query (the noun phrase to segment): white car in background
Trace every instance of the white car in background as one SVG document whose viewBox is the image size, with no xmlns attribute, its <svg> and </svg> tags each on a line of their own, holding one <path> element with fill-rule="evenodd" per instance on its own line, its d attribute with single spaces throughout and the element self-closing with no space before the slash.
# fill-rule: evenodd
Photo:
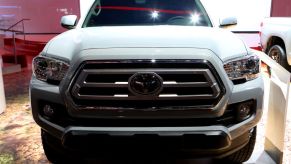
<svg viewBox="0 0 291 164">
<path fill-rule="evenodd" d="M 96 0 L 87 11 L 87 15 L 80 18 L 77 25 L 77 17 L 72 15 L 62 17 L 62 26 L 70 30 L 52 39 L 40 54 L 33 61 L 33 73 L 30 86 L 30 92 L 33 117 L 42 129 L 42 140 L 45 153 L 51 162 L 75 162 L 84 156 L 90 156 L 99 157 L 106 154 L 132 158 L 147 158 L 153 156 L 172 158 L 179 156 L 224 158 L 231 162 L 243 162 L 249 159 L 254 148 L 256 136 L 256 126 L 262 116 L 263 88 L 263 81 L 260 74 L 260 61 L 256 53 L 248 48 L 243 41 L 239 39 L 231 32 L 215 27 L 204 8 L 200 0 Z M 220 20 L 220 27 L 235 24 L 237 19 L 231 18 Z"/>
<path fill-rule="evenodd" d="M 264 52 L 270 56 L 270 57 L 289 71 L 291 71 L 291 18 L 287 18 L 271 17 L 272 18 L 267 18 L 262 22 L 261 33 L 261 44 Z"/>
</svg>

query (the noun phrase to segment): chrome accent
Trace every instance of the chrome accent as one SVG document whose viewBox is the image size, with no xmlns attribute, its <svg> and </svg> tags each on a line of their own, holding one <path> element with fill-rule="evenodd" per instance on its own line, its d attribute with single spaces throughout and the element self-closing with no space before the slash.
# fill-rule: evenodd
<svg viewBox="0 0 291 164">
<path fill-rule="evenodd" d="M 127 107 L 129 105 L 142 102 L 148 105 L 147 101 L 153 106 L 147 106 L 144 108 L 159 108 L 160 101 L 164 106 L 160 108 L 168 109 L 172 105 L 167 105 L 167 101 L 172 102 L 177 101 L 178 103 L 174 105 L 179 108 L 188 107 L 195 108 L 199 106 L 205 108 L 210 108 L 216 105 L 225 92 L 225 89 L 214 68 L 208 61 L 202 60 L 186 60 L 188 66 L 184 67 L 182 63 L 185 61 L 178 60 L 180 66 L 176 68 L 172 67 L 163 68 L 158 67 L 161 61 L 157 60 L 154 67 L 149 67 L 139 66 L 136 68 L 133 66 L 124 67 L 125 63 L 119 62 L 122 64 L 121 68 L 115 66 L 114 62 L 88 61 L 83 63 L 75 76 L 75 79 L 70 88 L 70 92 L 72 96 L 75 105 L 82 106 L 81 108 L 94 107 L 98 108 L 100 107 L 104 109 L 108 107 L 114 109 L 131 109 L 136 107 Z M 162 78 L 162 90 L 156 95 L 134 95 L 129 89 L 129 80 L 135 73 L 148 73 L 150 72 L 156 74 Z M 198 105 L 193 101 L 202 101 L 208 101 L 208 100 L 213 102 L 213 104 L 207 103 Z M 145 60 L 129 62 L 135 64 L 140 62 L 144 64 Z M 169 63 L 174 64 L 174 61 L 169 61 L 165 60 L 161 63 Z M 195 62 L 205 66 L 196 68 Z M 114 102 L 115 106 L 110 103 L 104 105 L 103 102 L 109 102 L 107 101 Z M 118 106 L 120 102 L 126 104 L 126 107 Z M 89 103 L 89 101 L 94 103 L 99 102 L 103 105 Z M 190 67 L 191 62 L 193 62 L 193 66 Z M 187 101 L 186 105 L 183 101 Z M 83 103 L 78 103 L 82 101 Z"/>
<path fill-rule="evenodd" d="M 119 88 L 128 88 L 128 83 L 122 82 L 117 78 L 118 83 L 114 82 L 88 82 L 87 79 L 89 75 L 121 75 L 130 77 L 136 73 L 154 72 L 163 78 L 163 75 L 194 75 L 192 76 L 199 75 L 203 75 L 207 81 L 199 82 L 185 82 L 167 83 L 163 83 L 164 90 L 159 94 L 166 94 L 162 92 L 168 88 L 195 88 L 208 87 L 212 89 L 213 94 L 197 94 L 198 92 L 193 91 L 193 94 L 176 94 L 179 96 L 174 96 L 175 98 L 182 99 L 208 99 L 217 98 L 221 92 L 219 87 L 214 77 L 209 69 L 128 69 L 124 70 L 120 69 L 99 69 L 101 70 L 95 69 L 93 70 L 83 69 L 80 74 L 74 86 L 75 90 L 72 92 L 74 97 L 78 99 L 83 99 L 106 100 L 112 100 L 116 98 L 114 96 L 115 94 L 113 90 L 113 94 L 91 94 L 93 95 L 79 93 L 81 88 L 110 88 L 114 89 Z M 130 95 L 127 99 L 132 100 L 138 99 L 138 96 L 133 95 L 132 96 L 128 90 L 127 94 Z M 157 99 L 151 96 L 146 98 L 147 100 Z M 174 92 L 170 94 L 175 94 Z"/>
<path fill-rule="evenodd" d="M 157 96 L 162 90 L 163 80 L 159 75 L 154 72 L 137 72 L 128 79 L 129 83 L 128 88 L 131 93 L 137 96 Z"/>
</svg>

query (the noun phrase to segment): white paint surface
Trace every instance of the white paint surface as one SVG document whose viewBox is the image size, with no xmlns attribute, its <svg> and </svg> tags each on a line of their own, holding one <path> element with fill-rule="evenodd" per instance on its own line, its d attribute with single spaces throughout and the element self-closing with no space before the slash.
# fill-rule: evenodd
<svg viewBox="0 0 291 164">
<path fill-rule="evenodd" d="M 2 57 L 0 54 L 0 114 L 3 113 L 6 107 L 6 103 L 5 99 L 4 88 L 3 80 L 2 69 L 3 65 L 2 67 Z"/>
</svg>

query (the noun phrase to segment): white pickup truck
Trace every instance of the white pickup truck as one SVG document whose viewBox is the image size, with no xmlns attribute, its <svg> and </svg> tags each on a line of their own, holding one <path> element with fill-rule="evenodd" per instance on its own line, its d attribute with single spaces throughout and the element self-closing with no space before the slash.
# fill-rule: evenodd
<svg viewBox="0 0 291 164">
<path fill-rule="evenodd" d="M 87 11 L 87 16 L 82 16 L 77 22 L 77 16 L 69 15 L 62 18 L 62 26 L 70 30 L 52 39 L 38 56 L 33 59 L 33 73 L 30 86 L 30 92 L 33 116 L 36 122 L 40 125 L 44 151 L 49 161 L 56 163 L 74 163 L 88 157 L 101 158 L 105 155 L 145 159 L 151 156 L 166 156 L 166 158 L 180 156 L 221 158 L 226 159 L 228 163 L 244 162 L 251 156 L 256 140 L 256 126 L 262 115 L 263 92 L 263 82 L 260 73 L 260 61 L 255 51 L 248 48 L 244 42 L 228 31 L 218 28 L 209 16 L 200 0 L 126 0 L 122 1 L 110 0 L 96 0 Z M 226 26 L 236 24 L 236 19 L 229 18 L 220 20 L 220 26 Z"/>
<path fill-rule="evenodd" d="M 283 66 L 285 68 L 290 71 L 291 69 L 291 18 L 285 18 L 274 17 L 270 18 L 266 18 L 262 23 L 261 34 L 261 42 L 264 53 L 265 52 L 273 59 Z"/>
</svg>

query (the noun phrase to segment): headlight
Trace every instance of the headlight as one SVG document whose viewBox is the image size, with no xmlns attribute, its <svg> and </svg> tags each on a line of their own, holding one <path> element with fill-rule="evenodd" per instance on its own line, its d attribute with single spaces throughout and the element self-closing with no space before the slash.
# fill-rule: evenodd
<svg viewBox="0 0 291 164">
<path fill-rule="evenodd" d="M 249 55 L 243 57 L 230 60 L 224 63 L 224 68 L 230 80 L 241 80 L 248 81 L 257 78 L 259 74 L 260 70 L 260 60 L 258 56 L 254 55 Z"/>
<path fill-rule="evenodd" d="M 54 59 L 41 56 L 40 56 L 33 58 L 33 72 L 35 76 L 38 80 L 47 81 L 45 82 L 59 83 L 64 77 L 68 70 L 69 66 L 68 64 L 62 61 Z"/>
</svg>

